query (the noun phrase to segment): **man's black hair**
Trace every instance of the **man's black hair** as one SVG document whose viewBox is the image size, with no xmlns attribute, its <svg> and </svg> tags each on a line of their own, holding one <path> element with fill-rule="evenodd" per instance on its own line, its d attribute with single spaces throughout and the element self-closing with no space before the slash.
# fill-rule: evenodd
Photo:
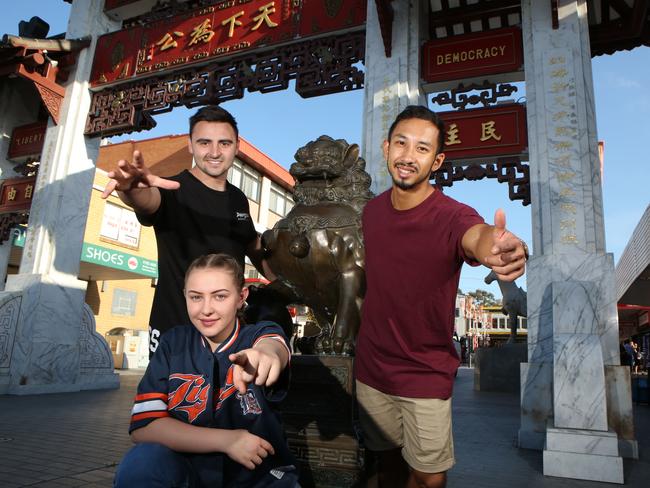
<svg viewBox="0 0 650 488">
<path fill-rule="evenodd" d="M 193 129 L 196 124 L 201 121 L 212 122 L 220 122 L 229 124 L 233 129 L 237 139 L 238 137 L 238 129 L 236 120 L 229 112 L 219 106 L 205 106 L 198 110 L 189 120 L 189 135 L 192 136 Z"/>
<path fill-rule="evenodd" d="M 388 134 L 388 141 L 390 142 L 393 132 L 398 123 L 404 120 L 413 119 L 419 119 L 431 122 L 439 130 L 437 151 L 436 154 L 443 152 L 445 137 L 445 130 L 444 121 L 434 112 L 427 107 L 416 105 L 409 105 L 398 115 L 390 127 Z"/>
</svg>

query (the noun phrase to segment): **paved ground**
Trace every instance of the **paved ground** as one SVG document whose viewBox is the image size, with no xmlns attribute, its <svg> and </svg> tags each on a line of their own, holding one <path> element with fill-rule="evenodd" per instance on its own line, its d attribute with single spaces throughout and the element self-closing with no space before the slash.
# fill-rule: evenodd
<svg viewBox="0 0 650 488">
<path fill-rule="evenodd" d="M 127 432 L 131 403 L 139 374 L 121 374 L 121 389 L 114 390 L 18 397 L 14 396 L 0 396 L 0 487 L 73 487 L 106 488 L 111 486 L 115 467 L 131 444 Z M 459 371 L 454 398 L 454 428 L 457 464 L 449 473 L 449 488 L 474 487 L 478 488 L 511 487 L 554 488 L 563 487 L 574 488 L 608 486 L 598 483 L 543 477 L 541 452 L 516 449 L 515 443 L 519 421 L 518 395 L 474 392 L 472 388 L 472 370 L 464 368 Z M 650 487 L 650 405 L 635 405 L 636 434 L 640 445 L 641 457 L 638 461 L 624 460 L 626 487 Z"/>
<path fill-rule="evenodd" d="M 546 477 L 542 476 L 542 452 L 520 449 L 515 446 L 519 424 L 519 396 L 503 393 L 477 392 L 473 390 L 473 369 L 461 368 L 455 385 L 453 407 L 454 435 L 457 463 L 449 473 L 448 488 L 474 487 L 478 488 L 507 487 L 551 488 L 562 487 L 572 488 L 618 486 L 610 484 Z M 636 437 L 639 443 L 640 460 L 624 460 L 625 487 L 650 488 L 650 405 L 634 405 L 635 415 Z"/>
</svg>

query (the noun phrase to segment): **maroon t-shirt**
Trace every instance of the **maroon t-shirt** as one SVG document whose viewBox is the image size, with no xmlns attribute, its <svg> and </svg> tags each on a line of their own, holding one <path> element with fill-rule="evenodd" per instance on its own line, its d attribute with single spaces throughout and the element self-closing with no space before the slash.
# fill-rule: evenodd
<svg viewBox="0 0 650 488">
<path fill-rule="evenodd" d="M 362 309 L 362 321 L 357 341 L 355 359 L 356 379 L 387 394 L 416 398 L 447 398 L 451 397 L 454 375 L 460 361 L 452 342 L 454 323 L 455 301 L 463 260 L 476 266 L 464 253 L 461 245 L 462 237 L 471 226 L 485 222 L 474 209 L 456 201 L 437 190 L 418 206 L 402 212 L 393 208 L 388 190 L 369 202 L 363 212 L 363 228 L 367 290 Z"/>
</svg>

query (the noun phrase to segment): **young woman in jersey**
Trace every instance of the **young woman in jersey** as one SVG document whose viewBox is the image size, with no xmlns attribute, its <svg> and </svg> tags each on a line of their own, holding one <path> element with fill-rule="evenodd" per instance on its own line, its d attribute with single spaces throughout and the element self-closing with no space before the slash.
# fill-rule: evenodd
<svg viewBox="0 0 650 488">
<path fill-rule="evenodd" d="M 177 326 L 164 335 L 139 385 L 132 413 L 130 433 L 136 446 L 129 451 L 117 470 L 115 487 L 145 486 L 150 487 L 298 487 L 295 462 L 288 449 L 281 422 L 273 406 L 285 396 L 288 384 L 287 366 L 290 358 L 287 338 L 279 326 L 271 322 L 242 325 L 237 317 L 247 297 L 242 268 L 235 259 L 225 254 L 199 256 L 186 271 L 184 295 L 191 324 Z"/>
</svg>

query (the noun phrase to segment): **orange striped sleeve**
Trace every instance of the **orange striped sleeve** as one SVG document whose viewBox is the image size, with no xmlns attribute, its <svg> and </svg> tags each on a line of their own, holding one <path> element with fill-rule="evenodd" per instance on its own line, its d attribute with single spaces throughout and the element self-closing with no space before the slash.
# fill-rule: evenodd
<svg viewBox="0 0 650 488">
<path fill-rule="evenodd" d="M 131 419 L 132 422 L 136 422 L 140 420 L 152 418 L 157 418 L 168 417 L 171 415 L 166 411 L 156 411 L 154 412 L 146 412 L 138 414 L 132 416 Z"/>
</svg>

